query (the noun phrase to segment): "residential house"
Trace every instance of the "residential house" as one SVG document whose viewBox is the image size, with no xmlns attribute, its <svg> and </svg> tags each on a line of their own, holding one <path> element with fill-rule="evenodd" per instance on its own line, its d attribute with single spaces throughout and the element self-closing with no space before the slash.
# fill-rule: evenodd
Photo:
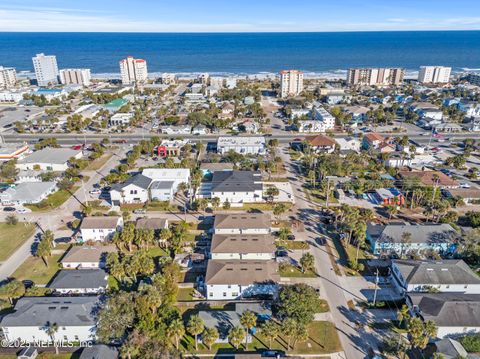
<svg viewBox="0 0 480 359">
<path fill-rule="evenodd" d="M 457 359 L 462 358 L 475 359 L 475 357 L 469 357 L 467 352 L 461 343 L 451 338 L 447 337 L 443 339 L 435 342 L 434 344 L 436 348 L 436 353 L 441 354 L 444 359 Z"/>
<path fill-rule="evenodd" d="M 134 117 L 134 113 L 116 113 L 110 118 L 108 122 L 110 126 L 129 126 L 133 117 Z"/>
<path fill-rule="evenodd" d="M 14 187 L 10 187 L 1 193 L 0 194 L 0 198 L 2 205 L 6 205 L 21 206 L 25 204 L 31 204 L 38 203 L 47 198 L 50 194 L 54 193 L 57 189 L 56 182 L 24 182 L 18 184 Z"/>
<path fill-rule="evenodd" d="M 95 313 L 98 311 L 99 301 L 98 297 L 87 296 L 75 297 L 62 297 L 55 296 L 51 297 L 25 297 L 18 299 L 14 307 L 14 312 L 4 315 L 0 322 L 0 327 L 6 340 L 13 343 L 17 340 L 28 343 L 41 341 L 48 342 L 52 340 L 57 341 L 88 342 L 96 339 L 96 323 Z M 57 325 L 58 330 L 50 334 L 47 332 L 48 325 L 54 323 Z"/>
<path fill-rule="evenodd" d="M 251 234 L 255 235 L 264 234 L 271 234 L 271 219 L 270 215 L 263 213 L 242 213 L 240 214 L 216 214 L 214 222 L 214 234 Z"/>
<path fill-rule="evenodd" d="M 311 112 L 311 109 L 307 108 L 297 107 L 291 107 L 289 113 L 290 111 L 290 116 L 288 116 L 292 119 L 295 119 L 305 117 L 309 117 Z"/>
<path fill-rule="evenodd" d="M 99 294 L 105 292 L 107 285 L 108 274 L 102 269 L 71 270 L 67 269 L 59 270 L 47 287 L 57 293 L 65 295 L 76 294 Z"/>
<path fill-rule="evenodd" d="M 457 105 L 459 110 L 465 113 L 465 117 L 471 117 L 480 116 L 480 107 L 477 101 L 467 101 L 461 100 Z"/>
<path fill-rule="evenodd" d="M 413 252 L 418 253 L 429 251 L 439 252 L 443 254 L 455 253 L 456 249 L 455 239 L 457 235 L 455 230 L 448 224 L 430 224 L 414 225 L 399 223 L 384 225 L 368 223 L 367 228 L 367 232 L 366 237 L 370 244 L 373 253 L 377 255 L 384 254 L 392 255 L 393 254 Z M 409 242 L 403 241 L 402 237 L 406 233 L 411 233 Z"/>
<path fill-rule="evenodd" d="M 211 243 L 211 258 L 215 260 L 231 260 L 235 259 L 242 260 L 271 260 L 275 258 L 275 253 L 276 247 L 274 243 L 274 238 L 269 234 L 252 235 L 236 234 L 227 235 L 219 234 L 214 234 Z"/>
<path fill-rule="evenodd" d="M 206 290 L 206 296 L 208 300 L 232 300 L 253 297 L 260 295 L 275 295 L 280 277 L 278 270 L 278 265 L 275 261 L 239 260 L 215 260 L 211 259 L 208 263 L 205 280 Z"/>
<path fill-rule="evenodd" d="M 234 165 L 232 163 L 218 162 L 215 162 L 211 163 L 201 163 L 200 166 L 200 170 L 202 171 L 203 177 L 210 178 L 210 180 L 213 176 L 213 173 L 219 171 L 231 171 L 234 169 Z"/>
<path fill-rule="evenodd" d="M 315 152 L 320 153 L 333 153 L 335 150 L 336 144 L 337 144 L 333 138 L 323 135 L 319 135 L 315 136 L 306 136 L 305 140 L 311 147 Z"/>
<path fill-rule="evenodd" d="M 254 134 L 258 133 L 259 129 L 259 125 L 255 122 L 252 120 L 248 119 L 244 121 L 237 127 L 241 130 L 247 133 L 251 133 Z"/>
<path fill-rule="evenodd" d="M 426 186 L 437 186 L 442 189 L 449 188 L 459 188 L 459 183 L 455 180 L 450 177 L 439 171 L 427 170 L 423 171 L 399 171 L 399 175 L 400 179 L 404 180 L 408 178 L 417 178 L 420 183 Z"/>
<path fill-rule="evenodd" d="M 436 120 L 443 120 L 443 114 L 442 110 L 438 108 L 438 107 L 430 103 L 422 102 L 424 103 L 418 102 L 411 104 L 410 109 L 417 113 L 417 115 L 421 118 L 428 118 Z"/>
<path fill-rule="evenodd" d="M 223 103 L 221 111 L 218 116 L 220 120 L 221 119 L 225 120 L 228 119 L 233 119 L 234 117 L 235 107 L 233 104 L 229 103 Z"/>
<path fill-rule="evenodd" d="M 437 333 L 437 338 L 455 337 L 469 334 L 480 333 L 480 294 L 446 293 L 408 293 L 407 301 L 412 312 L 426 322 L 430 320 L 436 324 L 438 330 Z"/>
<path fill-rule="evenodd" d="M 94 241 L 103 241 L 110 240 L 117 231 L 121 231 L 123 227 L 123 217 L 110 217 L 101 216 L 97 217 L 87 217 L 83 218 L 80 228 L 81 232 L 81 242 Z"/>
<path fill-rule="evenodd" d="M 385 144 L 385 138 L 380 135 L 377 133 L 370 132 L 365 134 L 362 140 L 362 148 L 367 149 L 365 150 L 372 149 L 378 149 L 384 142 Z"/>
<path fill-rule="evenodd" d="M 333 130 L 335 126 L 335 118 L 322 107 L 314 107 L 312 111 L 312 120 L 299 120 L 298 131 L 301 132 L 309 132 L 314 133 L 321 132 L 325 132 L 329 130 Z"/>
<path fill-rule="evenodd" d="M 476 187 L 472 187 L 470 188 L 448 188 L 442 190 L 442 194 L 448 198 L 458 198 L 462 199 L 465 204 L 480 204 L 480 188 Z"/>
<path fill-rule="evenodd" d="M 395 146 L 392 144 L 384 142 L 379 145 L 377 149 L 379 153 L 385 153 L 389 154 L 390 153 L 395 152 Z"/>
<path fill-rule="evenodd" d="M 142 175 L 152 179 L 153 183 L 158 182 L 166 181 L 167 182 L 173 182 L 172 185 L 173 191 L 175 194 L 178 190 L 179 185 L 183 183 L 188 184 L 190 183 L 190 169 L 182 168 L 175 168 L 171 169 L 163 168 L 146 168 L 142 171 Z"/>
<path fill-rule="evenodd" d="M 150 186 L 152 183 L 152 179 L 141 174 L 137 174 L 127 179 L 125 182 L 121 183 L 113 184 L 110 190 L 110 199 L 112 204 L 117 206 L 121 204 L 132 203 L 146 203 L 150 199 L 149 190 Z"/>
<path fill-rule="evenodd" d="M 405 198 L 401 192 L 396 188 L 380 188 L 374 190 L 374 195 L 376 199 L 376 203 L 380 205 L 393 205 L 402 206 L 405 202 Z"/>
<path fill-rule="evenodd" d="M 164 126 L 161 128 L 161 132 L 170 135 L 175 135 L 173 134 L 182 135 L 189 135 L 191 132 L 191 126 L 187 125 L 182 125 L 184 126 Z"/>
<path fill-rule="evenodd" d="M 201 124 L 197 124 L 199 125 L 194 126 L 192 130 L 192 134 L 195 135 L 206 135 L 210 132 L 206 126 Z"/>
<path fill-rule="evenodd" d="M 231 151 L 241 154 L 245 155 L 249 154 L 256 155 L 265 155 L 267 147 L 266 144 L 265 137 L 261 136 L 253 136 L 245 137 L 239 136 L 235 137 L 229 136 L 220 136 L 217 141 L 217 152 L 223 155 Z"/>
<path fill-rule="evenodd" d="M 101 344 L 95 344 L 97 345 L 88 346 L 83 349 L 78 359 L 117 359 L 119 356 L 118 349 L 114 347 Z"/>
<path fill-rule="evenodd" d="M 149 230 L 160 231 L 168 228 L 168 219 L 164 218 L 138 218 L 136 222 L 135 227 L 137 229 L 144 229 Z"/>
<path fill-rule="evenodd" d="M 230 342 L 228 336 L 230 330 L 235 327 L 242 327 L 240 320 L 241 315 L 235 311 L 201 310 L 198 314 L 202 320 L 206 328 L 213 328 L 217 329 L 218 334 L 218 338 L 215 343 L 224 343 L 226 344 Z M 252 340 L 250 332 L 246 338 L 247 342 L 251 342 Z"/>
<path fill-rule="evenodd" d="M 162 140 L 162 141 L 160 145 L 156 147 L 156 151 L 155 151 L 159 157 L 169 157 L 173 156 L 175 157 L 179 157 L 184 146 L 190 143 L 190 140 L 173 139 L 171 140 Z"/>
<path fill-rule="evenodd" d="M 351 137 L 348 137 L 344 138 L 335 138 L 335 140 L 339 147 L 341 152 L 344 151 L 352 151 L 357 153 L 360 152 L 361 145 L 358 139 Z"/>
<path fill-rule="evenodd" d="M 221 203 L 229 202 L 232 205 L 243 205 L 244 203 L 263 202 L 263 187 L 261 173 L 252 171 L 238 171 L 214 171 L 211 183 L 211 198 L 219 197 Z"/>
<path fill-rule="evenodd" d="M 105 268 L 106 260 L 106 256 L 110 253 L 116 252 L 117 250 L 115 246 L 90 246 L 86 245 L 84 246 L 74 246 L 70 248 L 60 262 L 63 268 L 68 269 L 90 269 Z"/>
<path fill-rule="evenodd" d="M 71 158 L 80 159 L 82 156 L 82 151 L 65 148 L 52 148 L 48 147 L 37 151 L 17 161 L 16 167 L 20 170 L 41 170 L 59 172 L 64 172 L 68 167 L 68 162 Z"/>
<path fill-rule="evenodd" d="M 399 168 L 407 166 L 413 168 L 420 169 L 425 166 L 430 166 L 440 162 L 436 157 L 430 154 L 409 155 L 404 152 L 392 152 L 384 162 L 384 165 L 387 167 Z"/>
<path fill-rule="evenodd" d="M 402 294 L 409 292 L 428 292 L 432 290 L 440 292 L 451 292 L 471 294 L 480 294 L 480 279 L 469 267 L 463 260 L 454 259 L 452 260 L 430 261 L 406 260 L 396 260 L 392 261 L 391 275 L 393 279 L 393 283 Z"/>
</svg>

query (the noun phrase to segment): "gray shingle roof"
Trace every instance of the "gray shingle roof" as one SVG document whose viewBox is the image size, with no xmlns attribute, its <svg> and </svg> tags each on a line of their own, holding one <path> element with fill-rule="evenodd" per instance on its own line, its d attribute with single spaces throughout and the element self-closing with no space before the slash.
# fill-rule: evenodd
<svg viewBox="0 0 480 359">
<path fill-rule="evenodd" d="M 454 359 L 462 357 L 466 358 L 468 354 L 462 345 L 457 341 L 451 338 L 446 338 L 439 341 L 435 342 L 435 345 L 437 349 L 437 352 L 441 353 L 448 359 Z"/>
<path fill-rule="evenodd" d="M 101 344 L 97 345 L 94 345 L 90 347 L 85 347 L 78 359 L 114 359 L 118 358 L 118 352 L 116 348 Z"/>
<path fill-rule="evenodd" d="M 226 284 L 249 285 L 257 283 L 272 282 L 277 282 L 281 279 L 278 273 L 278 264 L 274 261 L 240 260 L 210 260 L 208 263 L 205 281 L 207 285 L 222 284 Z"/>
<path fill-rule="evenodd" d="M 69 159 L 78 155 L 82 151 L 65 148 L 50 148 L 48 147 L 41 150 L 36 151 L 24 158 L 17 161 L 17 163 L 22 164 L 37 163 L 58 164 L 62 164 L 66 163 Z"/>
<path fill-rule="evenodd" d="M 480 279 L 468 266 L 463 260 L 422 261 L 406 260 L 395 260 L 393 263 L 397 266 L 401 273 L 407 284 L 447 285 L 452 284 L 480 284 Z"/>
<path fill-rule="evenodd" d="M 272 235 L 245 235 L 241 234 L 235 235 L 227 235 L 215 234 L 212 239 L 211 246 L 211 253 L 274 253 L 276 248 L 274 242 Z"/>
<path fill-rule="evenodd" d="M 480 294 L 437 293 L 430 294 L 428 293 L 410 293 L 409 296 L 414 306 L 418 307 L 419 311 L 424 320 L 433 320 L 439 327 L 480 327 Z"/>
<path fill-rule="evenodd" d="M 1 321 L 0 326 L 4 327 L 25 326 L 31 326 L 40 327 L 45 326 L 48 322 L 55 323 L 59 326 L 91 326 L 95 325 L 95 312 L 99 303 L 98 297 L 23 297 L 18 300 L 14 308 L 15 312 L 5 315 Z"/>
<path fill-rule="evenodd" d="M 247 171 L 214 171 L 212 179 L 212 192 L 251 192 L 262 189 L 261 176 L 259 172 Z"/>
<path fill-rule="evenodd" d="M 81 229 L 115 229 L 118 223 L 119 219 L 119 217 L 98 216 L 99 217 L 87 217 L 83 218 L 81 225 Z"/>
<path fill-rule="evenodd" d="M 25 182 L 17 185 L 13 188 L 9 188 L 3 193 L 1 197 L 12 201 L 33 202 L 38 201 L 42 195 L 53 190 L 56 186 L 56 182 Z"/>
<path fill-rule="evenodd" d="M 132 184 L 144 189 L 148 189 L 152 181 L 152 179 L 143 175 L 144 174 L 138 174 L 129 178 L 124 182 L 123 183 L 115 184 L 112 187 L 113 190 L 120 190 L 126 187 L 127 186 Z"/>
<path fill-rule="evenodd" d="M 74 246 L 68 251 L 61 261 L 63 263 L 67 263 L 72 262 L 76 263 L 81 262 L 99 262 L 104 259 L 107 253 L 112 252 L 116 252 L 117 250 L 115 246 Z"/>
<path fill-rule="evenodd" d="M 166 228 L 167 220 L 168 219 L 162 218 L 138 218 L 136 222 L 135 228 L 138 229 L 151 229 L 155 230 L 162 229 Z"/>
<path fill-rule="evenodd" d="M 60 270 L 48 286 L 49 288 L 54 289 L 82 289 L 84 288 L 89 289 L 102 288 L 106 288 L 107 284 L 107 274 L 104 270 L 100 269 L 86 269 L 82 270 Z"/>
<path fill-rule="evenodd" d="M 457 235 L 454 229 L 448 224 L 435 224 L 413 225 L 397 223 L 399 224 L 379 225 L 373 225 L 369 222 L 367 229 L 368 234 L 381 242 L 384 241 L 392 241 L 395 243 L 400 243 L 401 241 L 402 234 L 406 232 L 411 233 L 411 243 L 438 243 L 451 242 L 455 237 Z"/>
<path fill-rule="evenodd" d="M 252 228 L 257 229 L 271 229 L 271 220 L 269 215 L 264 213 L 256 214 L 244 213 L 239 214 L 219 214 L 215 215 L 214 228 L 217 229 L 231 229 L 229 228 L 238 229 L 248 229 Z"/>
<path fill-rule="evenodd" d="M 175 182 L 173 181 L 154 181 L 151 187 L 152 191 L 154 189 L 171 189 L 173 186 Z"/>
</svg>

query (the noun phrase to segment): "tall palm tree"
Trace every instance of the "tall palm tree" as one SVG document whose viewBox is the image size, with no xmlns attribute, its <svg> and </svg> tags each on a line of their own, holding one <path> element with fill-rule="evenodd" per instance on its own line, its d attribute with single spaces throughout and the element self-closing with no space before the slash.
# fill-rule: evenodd
<svg viewBox="0 0 480 359">
<path fill-rule="evenodd" d="M 198 350 L 198 335 L 201 334 L 204 330 L 204 322 L 199 315 L 192 315 L 189 320 L 187 324 L 187 329 L 190 334 L 195 336 L 195 349 Z"/>
<path fill-rule="evenodd" d="M 228 338 L 232 344 L 237 350 L 245 337 L 246 339 L 246 335 L 242 327 L 238 326 L 231 328 L 228 334 Z"/>
<path fill-rule="evenodd" d="M 43 329 L 44 329 L 45 333 L 49 336 L 54 345 L 56 354 L 58 355 L 59 353 L 58 347 L 55 343 L 55 335 L 58 331 L 59 327 L 58 327 L 57 323 L 53 323 L 49 321 L 47 321 L 47 322 Z"/>
<path fill-rule="evenodd" d="M 399 322 L 400 326 L 405 327 L 405 325 L 407 321 L 410 316 L 409 310 L 408 306 L 404 304 L 398 311 L 397 314 L 397 319 Z"/>
<path fill-rule="evenodd" d="M 272 342 L 278 337 L 280 333 L 280 329 L 278 325 L 272 320 L 267 320 L 262 324 L 261 328 L 260 328 L 263 335 L 264 336 L 269 340 L 269 349 L 273 348 L 272 347 Z"/>
<path fill-rule="evenodd" d="M 241 325 L 245 328 L 245 347 L 248 351 L 248 334 L 251 329 L 256 326 L 257 322 L 257 318 L 256 314 L 251 311 L 247 310 L 241 315 L 240 320 Z"/>
<path fill-rule="evenodd" d="M 205 328 L 205 329 L 202 335 L 202 341 L 211 351 L 211 346 L 218 340 L 219 336 L 219 334 L 216 328 Z"/>
<path fill-rule="evenodd" d="M 174 319 L 170 324 L 167 331 L 168 331 L 169 336 L 175 340 L 175 346 L 178 351 L 179 348 L 179 344 L 180 338 L 184 336 L 185 334 L 185 330 L 183 322 L 181 319 Z"/>
</svg>

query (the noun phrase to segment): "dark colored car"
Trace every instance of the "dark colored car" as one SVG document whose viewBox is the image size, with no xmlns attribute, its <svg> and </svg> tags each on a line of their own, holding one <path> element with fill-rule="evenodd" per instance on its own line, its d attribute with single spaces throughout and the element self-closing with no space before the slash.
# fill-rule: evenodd
<svg viewBox="0 0 480 359">
<path fill-rule="evenodd" d="M 3 210 L 5 212 L 14 212 L 16 209 L 13 207 L 4 207 Z"/>
<path fill-rule="evenodd" d="M 262 352 L 261 357 L 271 357 L 276 358 L 281 357 L 285 357 L 285 352 L 276 350 L 270 350 Z"/>
<path fill-rule="evenodd" d="M 292 234 L 290 235 L 288 235 L 287 239 L 291 241 L 295 240 L 295 236 Z"/>
</svg>

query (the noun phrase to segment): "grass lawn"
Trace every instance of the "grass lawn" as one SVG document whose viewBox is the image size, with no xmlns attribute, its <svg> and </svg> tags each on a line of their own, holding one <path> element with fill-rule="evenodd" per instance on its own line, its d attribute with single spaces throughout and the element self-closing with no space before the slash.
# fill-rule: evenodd
<svg viewBox="0 0 480 359">
<path fill-rule="evenodd" d="M 63 253 L 53 255 L 47 258 L 48 267 L 46 267 L 42 259 L 35 257 L 30 257 L 16 270 L 12 276 L 13 277 L 19 280 L 23 280 L 27 279 L 31 280 L 36 284 L 47 284 L 52 278 L 59 269 L 59 265 L 58 263 L 60 259 L 63 255 Z"/>
<path fill-rule="evenodd" d="M 299 277 L 312 278 L 317 276 L 315 272 L 311 271 L 305 271 L 304 273 L 297 267 L 293 265 L 289 264 L 282 263 L 280 266 L 279 270 L 281 278 L 282 277 Z"/>
<path fill-rule="evenodd" d="M 288 210 L 292 207 L 292 203 L 288 202 L 276 202 L 274 203 L 245 203 L 243 206 L 239 207 L 231 207 L 230 210 L 236 210 L 236 211 L 241 210 L 250 211 L 248 210 L 268 211 L 272 211 L 275 204 L 282 203 L 286 205 L 286 209 Z"/>
<path fill-rule="evenodd" d="M 309 249 L 309 245 L 307 242 L 303 241 L 294 241 L 277 240 L 275 243 L 277 247 L 284 247 L 290 250 L 305 250 Z"/>
<path fill-rule="evenodd" d="M 41 211 L 53 209 L 57 208 L 63 204 L 70 196 L 78 190 L 79 186 L 75 186 L 68 190 L 59 190 L 56 192 L 51 194 L 47 198 L 36 204 L 30 204 L 24 206 L 34 211 Z"/>
<path fill-rule="evenodd" d="M 306 342 L 298 343 L 294 349 L 287 349 L 287 339 L 282 335 L 272 342 L 272 347 L 269 349 L 285 351 L 291 354 L 326 354 L 341 351 L 342 349 L 334 324 L 330 322 L 322 321 L 312 322 L 309 326 L 309 337 Z M 240 346 L 238 352 L 230 343 L 214 344 L 210 352 L 204 344 L 199 343 L 197 353 L 214 353 L 218 352 L 227 353 L 232 353 L 236 352 L 240 353 L 244 351 L 244 343 Z M 255 334 L 253 338 L 253 342 L 248 345 L 249 352 L 254 351 L 260 352 L 268 349 L 270 343 L 260 334 Z M 190 353 L 195 352 L 195 339 L 189 335 L 187 335 L 182 339 L 181 344 L 186 352 Z"/>
<path fill-rule="evenodd" d="M 154 247 L 150 247 L 147 252 L 149 256 L 150 256 L 153 258 L 160 257 L 169 256 L 169 252 L 168 254 L 164 249 L 158 246 L 152 246 Z"/>
<path fill-rule="evenodd" d="M 0 262 L 4 261 L 10 257 L 15 251 L 18 248 L 29 238 L 34 234 L 35 229 L 35 225 L 30 223 L 20 222 L 15 225 L 10 225 L 6 223 L 0 223 Z"/>
<path fill-rule="evenodd" d="M 113 155 L 114 154 L 106 153 L 108 154 L 103 154 L 101 157 L 94 160 L 89 163 L 85 170 L 90 171 L 95 171 L 101 169 L 105 164 Z"/>
<path fill-rule="evenodd" d="M 194 300 L 193 296 L 194 290 L 193 288 L 179 288 L 177 296 L 177 300 L 180 301 L 190 301 Z"/>
<path fill-rule="evenodd" d="M 157 201 L 153 202 L 149 202 L 146 207 L 148 211 L 159 211 L 174 212 L 178 212 L 179 210 L 178 208 L 167 201 Z"/>
</svg>

